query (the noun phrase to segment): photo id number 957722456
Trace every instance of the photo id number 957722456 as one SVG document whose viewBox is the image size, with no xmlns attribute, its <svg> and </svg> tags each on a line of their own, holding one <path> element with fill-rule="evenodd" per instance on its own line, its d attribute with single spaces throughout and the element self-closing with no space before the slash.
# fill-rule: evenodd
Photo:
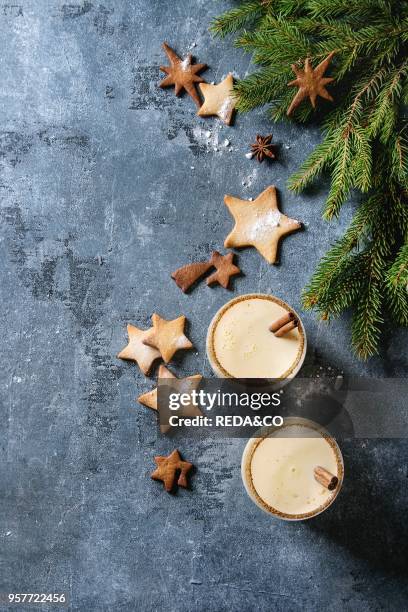
<svg viewBox="0 0 408 612">
<path fill-rule="evenodd" d="M 0 604 L 7 604 L 11 606 L 32 605 L 60 605 L 66 606 L 69 602 L 67 593 L 61 593 L 21 592 L 4 592 L 0 594 Z"/>
</svg>

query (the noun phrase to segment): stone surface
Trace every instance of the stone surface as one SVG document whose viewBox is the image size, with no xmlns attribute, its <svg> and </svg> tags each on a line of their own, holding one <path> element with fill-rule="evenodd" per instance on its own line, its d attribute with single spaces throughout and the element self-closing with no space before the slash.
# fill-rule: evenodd
<svg viewBox="0 0 408 612">
<path fill-rule="evenodd" d="M 231 129 L 215 119 L 198 119 L 193 101 L 158 88 L 161 42 L 166 39 L 181 55 L 191 51 L 210 66 L 204 78 L 218 82 L 230 71 L 241 77 L 251 68 L 250 61 L 226 41 L 213 40 L 207 30 L 210 18 L 233 4 L 226 1 L 107 0 L 103 2 L 18 1 L 0 5 L 1 50 L 0 145 L 1 364 L 0 590 L 69 591 L 72 611 L 178 610 L 372 610 L 405 608 L 407 599 L 407 445 L 405 441 L 354 441 L 343 445 L 346 462 L 346 482 L 336 505 L 322 516 L 305 524 L 286 524 L 272 520 L 254 507 L 242 489 L 239 467 L 244 440 L 212 441 L 171 440 L 158 435 L 154 413 L 134 403 L 137 396 L 155 384 L 141 376 L 134 364 L 117 361 L 115 355 L 126 343 L 126 322 L 147 327 L 153 310 L 170 319 L 184 313 L 190 321 L 188 333 L 198 350 L 178 357 L 173 368 L 178 376 L 210 372 L 205 353 L 205 331 L 215 311 L 232 296 L 252 291 L 273 292 L 300 310 L 300 292 L 321 255 L 348 224 L 355 204 L 346 205 L 339 223 L 327 224 L 320 219 L 324 188 L 299 198 L 285 191 L 286 180 L 319 139 L 318 129 L 270 124 L 264 109 L 238 118 Z M 237 260 L 245 275 L 234 280 L 233 292 L 201 283 L 190 295 L 184 295 L 170 278 L 170 272 L 191 261 L 205 260 L 212 249 L 219 249 L 232 224 L 222 196 L 256 197 L 271 182 L 279 188 L 283 212 L 304 222 L 307 230 L 284 239 L 280 267 L 269 266 L 253 248 L 241 251 Z M 384 346 L 384 356 L 362 365 L 349 352 L 349 323 L 345 318 L 328 327 L 304 313 L 310 348 L 308 361 L 327 364 L 354 375 L 395 376 L 407 373 L 407 334 L 397 333 Z M 169 496 L 149 478 L 155 454 L 167 455 L 176 445 L 197 467 L 192 490 Z M 270 133 L 281 146 L 280 162 L 260 165 L 244 156 L 256 133 Z"/>
</svg>

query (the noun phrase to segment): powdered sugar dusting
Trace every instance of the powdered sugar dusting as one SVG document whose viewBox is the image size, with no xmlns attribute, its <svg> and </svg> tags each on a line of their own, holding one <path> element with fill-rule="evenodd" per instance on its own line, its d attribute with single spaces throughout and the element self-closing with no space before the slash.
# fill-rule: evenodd
<svg viewBox="0 0 408 612">
<path fill-rule="evenodd" d="M 242 185 L 245 189 L 250 188 L 257 176 L 257 170 L 258 169 L 254 168 L 251 173 L 244 178 L 243 178 L 241 182 Z"/>
<path fill-rule="evenodd" d="M 223 121 L 227 121 L 230 117 L 235 105 L 235 102 L 233 98 L 229 96 L 229 97 L 225 99 L 218 112 L 219 116 Z"/>
<path fill-rule="evenodd" d="M 279 226 L 281 215 L 280 210 L 272 210 L 264 214 L 259 214 L 255 215 L 258 217 L 254 223 L 250 227 L 248 233 L 248 238 L 251 240 L 257 240 L 261 239 L 269 233 L 273 229 Z"/>
<path fill-rule="evenodd" d="M 213 131 L 205 130 L 198 126 L 193 129 L 194 137 L 196 141 L 205 145 L 207 152 L 211 152 L 218 153 L 220 156 L 231 150 L 230 141 L 228 141 L 228 147 L 226 144 L 227 140 L 221 141 L 222 134 L 220 132 L 223 124 L 215 124 Z"/>
</svg>

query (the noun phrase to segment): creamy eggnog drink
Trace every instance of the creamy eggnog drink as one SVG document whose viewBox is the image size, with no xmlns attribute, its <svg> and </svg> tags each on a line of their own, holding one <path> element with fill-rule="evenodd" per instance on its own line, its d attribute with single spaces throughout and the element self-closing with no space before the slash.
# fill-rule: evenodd
<svg viewBox="0 0 408 612">
<path fill-rule="evenodd" d="M 242 462 L 242 475 L 245 487 L 249 496 L 260 508 L 279 518 L 287 520 L 300 520 L 313 517 L 325 510 L 335 499 L 342 485 L 344 469 L 341 452 L 335 440 L 319 427 L 304 419 L 290 418 L 286 419 L 283 427 L 260 430 L 249 441 L 244 451 Z"/>
<path fill-rule="evenodd" d="M 210 325 L 207 337 L 207 351 L 210 363 L 214 371 L 219 377 L 284 379 L 294 377 L 303 363 L 306 350 L 306 338 L 304 329 L 299 317 L 287 304 L 275 296 L 262 294 L 249 294 L 235 298 L 223 306 L 215 315 Z"/>
</svg>

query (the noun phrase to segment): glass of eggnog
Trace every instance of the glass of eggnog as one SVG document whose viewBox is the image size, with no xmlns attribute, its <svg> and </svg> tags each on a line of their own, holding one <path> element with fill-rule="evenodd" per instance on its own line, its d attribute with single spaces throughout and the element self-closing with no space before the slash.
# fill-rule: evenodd
<svg viewBox="0 0 408 612">
<path fill-rule="evenodd" d="M 241 466 L 242 479 L 248 495 L 257 506 L 274 517 L 289 521 L 294 521 L 312 518 L 326 510 L 335 500 L 341 488 L 344 475 L 344 467 L 342 455 L 336 441 L 321 427 L 306 419 L 294 417 L 286 418 L 282 427 L 272 427 L 258 430 L 248 442 L 244 450 Z"/>
<path fill-rule="evenodd" d="M 279 379 L 282 383 L 294 377 L 302 366 L 306 352 L 306 334 L 299 316 L 287 303 L 275 296 L 266 294 L 247 294 L 235 298 L 226 303 L 214 316 L 209 327 L 207 337 L 207 353 L 210 364 L 215 374 L 221 378 L 254 379 Z"/>
</svg>

